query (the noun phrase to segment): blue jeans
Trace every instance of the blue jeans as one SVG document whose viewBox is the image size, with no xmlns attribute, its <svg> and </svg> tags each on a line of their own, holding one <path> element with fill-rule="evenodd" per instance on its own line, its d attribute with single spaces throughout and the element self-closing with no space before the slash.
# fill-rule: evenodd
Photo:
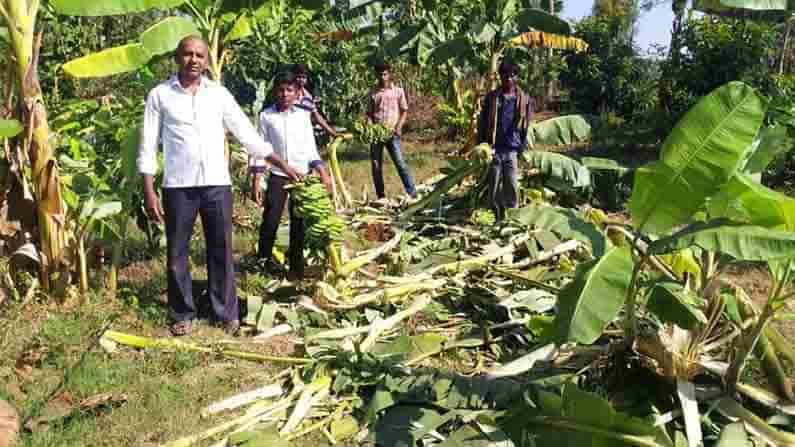
<svg viewBox="0 0 795 447">
<path fill-rule="evenodd" d="M 400 137 L 394 136 L 385 142 L 373 144 L 370 149 L 371 167 L 377 198 L 385 198 L 385 190 L 383 176 L 383 149 L 386 147 L 390 155 L 400 177 L 406 192 L 412 197 L 416 195 L 415 187 L 407 165 L 402 156 L 400 144 Z"/>
</svg>

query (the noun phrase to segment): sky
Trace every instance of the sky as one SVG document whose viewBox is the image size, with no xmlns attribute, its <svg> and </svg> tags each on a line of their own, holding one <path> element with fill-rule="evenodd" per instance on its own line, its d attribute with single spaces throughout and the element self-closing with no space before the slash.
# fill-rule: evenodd
<svg viewBox="0 0 795 447">
<path fill-rule="evenodd" d="M 655 8 L 648 12 L 641 11 L 641 15 L 638 22 L 636 33 L 636 45 L 644 52 L 648 51 L 653 43 L 660 44 L 667 47 L 670 42 L 670 32 L 673 18 L 673 14 L 669 3 L 663 3 L 662 5 Z M 593 4 L 593 0 L 565 0 L 563 10 L 561 16 L 566 19 L 577 21 L 590 14 Z"/>
</svg>

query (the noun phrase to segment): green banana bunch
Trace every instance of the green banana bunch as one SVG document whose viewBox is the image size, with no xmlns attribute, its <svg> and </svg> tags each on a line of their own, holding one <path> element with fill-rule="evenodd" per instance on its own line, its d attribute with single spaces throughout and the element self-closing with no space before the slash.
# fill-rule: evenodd
<svg viewBox="0 0 795 447">
<path fill-rule="evenodd" d="M 484 227 L 488 227 L 492 226 L 496 223 L 496 219 L 493 211 L 486 209 L 477 209 L 472 212 L 470 219 L 470 223 L 477 226 Z"/>
<path fill-rule="evenodd" d="M 393 130 L 380 123 L 376 123 L 372 124 L 367 122 L 363 122 L 359 121 L 359 122 L 354 123 L 354 130 L 359 140 L 364 144 L 369 145 L 377 143 L 381 143 L 391 138 L 393 134 Z"/>
<path fill-rule="evenodd" d="M 294 200 L 294 210 L 297 216 L 304 220 L 305 230 L 305 242 L 309 249 L 324 250 L 330 242 L 342 242 L 345 226 L 345 222 L 335 214 L 334 207 L 330 196 L 326 188 L 317 176 L 306 176 L 302 182 L 290 185 L 291 193 L 291 200 Z"/>
</svg>

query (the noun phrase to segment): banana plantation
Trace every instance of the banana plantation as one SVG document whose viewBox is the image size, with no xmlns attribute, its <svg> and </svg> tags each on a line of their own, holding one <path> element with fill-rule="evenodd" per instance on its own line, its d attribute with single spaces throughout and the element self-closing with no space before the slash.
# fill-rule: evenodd
<svg viewBox="0 0 795 447">
<path fill-rule="evenodd" d="M 794 2 L 772 0 L 0 0 L 0 417 L 0 446 L 273 446 L 492 447 L 573 446 L 697 447 L 795 446 L 795 160 L 795 97 Z M 230 93 L 248 123 L 241 124 L 224 108 L 220 146 L 231 180 L 231 242 L 235 331 L 213 319 L 216 249 L 202 208 L 202 225 L 188 226 L 186 262 L 198 316 L 175 324 L 174 200 L 167 189 L 176 136 L 168 128 L 171 108 L 152 99 L 171 77 L 175 92 L 194 68 L 205 76 L 193 100 L 194 121 L 217 112 L 196 109 L 197 98 L 211 89 Z M 303 117 L 282 75 L 302 66 L 320 161 L 303 177 L 282 186 L 291 215 L 280 220 L 272 252 L 261 253 L 268 212 L 280 172 L 286 180 L 297 150 L 285 142 L 268 181 L 254 182 L 245 130 L 273 110 Z M 658 25 L 671 40 L 665 47 L 640 48 L 640 17 L 661 11 L 673 19 Z M 396 127 L 378 118 L 379 90 L 393 81 L 404 97 Z M 148 175 L 141 160 L 150 140 L 159 144 L 156 174 Z M 517 141 L 499 139 L 507 126 L 516 126 Z M 198 63 L 185 42 L 201 43 Z M 577 21 L 566 15 L 585 5 L 586 13 Z M 164 198 L 165 223 L 152 202 Z M 381 144 L 389 149 L 383 181 Z M 297 258 L 305 259 L 305 272 L 295 276 Z M 162 122 L 149 119 L 161 107 Z"/>
</svg>

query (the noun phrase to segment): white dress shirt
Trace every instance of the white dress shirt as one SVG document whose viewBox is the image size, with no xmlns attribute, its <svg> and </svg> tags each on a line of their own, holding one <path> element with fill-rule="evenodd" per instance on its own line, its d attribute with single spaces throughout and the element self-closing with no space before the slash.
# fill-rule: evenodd
<svg viewBox="0 0 795 447">
<path fill-rule="evenodd" d="M 160 142 L 163 148 L 165 161 L 163 187 L 169 188 L 230 185 L 231 181 L 224 143 L 225 129 L 229 130 L 249 153 L 264 158 L 273 152 L 271 145 L 263 141 L 249 120 L 227 89 L 215 82 L 202 77 L 198 90 L 193 94 L 182 87 L 175 76 L 153 88 L 146 99 L 142 135 L 137 164 L 140 173 L 154 175 L 157 170 L 156 152 Z"/>
<path fill-rule="evenodd" d="M 263 139 L 272 146 L 274 152 L 287 162 L 290 167 L 303 175 L 308 173 L 313 165 L 321 161 L 314 136 L 310 112 L 295 105 L 282 112 L 274 105 L 260 112 L 259 131 Z M 264 163 L 264 157 L 254 155 L 251 165 L 259 166 Z M 275 175 L 286 177 L 285 173 L 276 166 L 271 169 Z"/>
</svg>

